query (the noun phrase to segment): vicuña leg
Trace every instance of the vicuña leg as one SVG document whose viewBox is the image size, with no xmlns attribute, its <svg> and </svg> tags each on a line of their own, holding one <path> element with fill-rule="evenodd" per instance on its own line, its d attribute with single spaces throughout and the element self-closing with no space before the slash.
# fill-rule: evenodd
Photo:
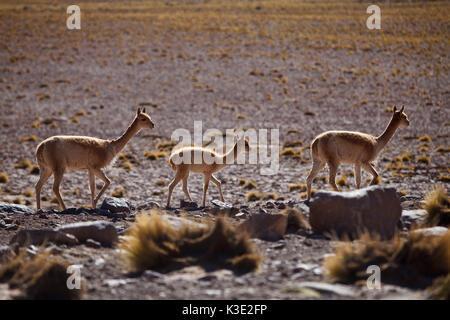
<svg viewBox="0 0 450 320">
<path fill-rule="evenodd" d="M 173 190 L 177 184 L 181 181 L 185 173 L 180 169 L 178 169 L 174 178 L 170 184 L 169 185 L 168 195 L 167 206 L 168 208 L 170 205 L 171 196 L 173 191 Z"/>
<path fill-rule="evenodd" d="M 336 177 L 337 171 L 339 164 L 333 161 L 329 161 L 328 163 L 329 171 L 329 183 L 335 191 L 339 191 L 335 181 Z"/>
<path fill-rule="evenodd" d="M 313 166 L 310 173 L 307 178 L 307 199 L 310 200 L 311 196 L 311 191 L 312 183 L 314 179 L 317 175 L 324 167 L 326 163 L 317 158 L 313 158 Z"/>
<path fill-rule="evenodd" d="M 192 202 L 191 196 L 190 196 L 188 188 L 188 182 L 189 172 L 187 172 L 187 173 L 183 179 L 182 181 L 183 185 L 182 184 L 183 190 L 183 191 L 188 199 L 188 200 Z"/>
<path fill-rule="evenodd" d="M 372 181 L 371 181 L 370 185 L 376 185 L 378 183 L 378 179 L 379 175 L 377 172 L 370 163 L 363 163 L 362 165 L 364 169 L 371 173 L 373 177 Z"/>
<path fill-rule="evenodd" d="M 209 183 L 211 176 L 209 175 L 204 175 L 204 185 L 203 192 L 202 207 L 205 207 L 206 199 L 206 195 Z"/>
<path fill-rule="evenodd" d="M 42 187 L 48 180 L 52 174 L 52 173 L 51 169 L 43 166 L 40 166 L 40 178 L 35 187 L 36 200 L 37 210 L 40 210 L 40 195 Z"/>
<path fill-rule="evenodd" d="M 95 183 L 95 176 L 93 171 L 91 170 L 89 170 L 88 173 L 90 186 L 91 196 L 91 204 L 92 208 L 94 208 L 96 207 L 95 200 L 95 192 L 96 188 Z"/>
<path fill-rule="evenodd" d="M 357 189 L 359 189 L 361 184 L 361 165 L 357 164 L 355 166 L 355 178 Z"/>
<path fill-rule="evenodd" d="M 97 196 L 94 200 L 94 204 L 93 208 L 95 208 L 98 201 L 103 194 L 109 186 L 110 185 L 110 181 L 108 177 L 99 169 L 92 169 L 94 175 L 101 179 L 104 183 L 103 187 L 102 188 Z"/>
<path fill-rule="evenodd" d="M 221 201 L 224 202 L 224 199 L 221 187 L 221 182 L 215 177 L 213 176 L 215 175 L 211 175 L 211 180 L 217 187 L 218 188 Z"/>
<path fill-rule="evenodd" d="M 63 201 L 59 190 L 62 179 L 64 173 L 64 169 L 60 168 L 56 168 L 54 171 L 54 176 L 53 191 L 57 199 L 61 209 L 66 211 L 66 207 Z"/>
</svg>

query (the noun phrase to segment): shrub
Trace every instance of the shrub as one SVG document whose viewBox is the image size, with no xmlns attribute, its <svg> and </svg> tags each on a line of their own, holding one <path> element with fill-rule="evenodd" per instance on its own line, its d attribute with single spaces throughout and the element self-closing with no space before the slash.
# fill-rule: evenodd
<svg viewBox="0 0 450 320">
<path fill-rule="evenodd" d="M 299 229 L 309 229 L 311 228 L 308 221 L 305 217 L 302 211 L 291 208 L 289 208 L 281 211 L 280 210 L 280 214 L 284 214 L 288 216 L 288 223 L 287 228 L 295 231 Z"/>
<path fill-rule="evenodd" d="M 2 172 L 1 174 L 0 172 L 0 183 L 7 183 L 9 180 L 9 178 L 6 172 Z"/>
<path fill-rule="evenodd" d="M 425 196 L 424 208 L 427 213 L 425 221 L 430 226 L 438 226 L 436 225 L 445 226 L 450 226 L 450 199 L 446 192 L 445 188 L 442 186 L 434 186 Z"/>
<path fill-rule="evenodd" d="M 50 255 L 50 251 L 44 251 L 41 249 L 36 255 L 30 256 L 24 248 L 15 256 L 11 257 L 4 263 L 0 266 L 0 282 L 8 282 L 10 289 L 18 289 L 22 292 L 23 298 L 38 300 L 49 299 L 54 300 L 81 299 L 83 289 L 74 289 L 70 290 L 67 286 L 67 279 L 71 275 L 67 273 L 68 264 L 60 259 Z"/>
<path fill-rule="evenodd" d="M 247 193 L 246 197 L 246 201 L 248 202 L 257 201 L 261 199 L 263 195 L 260 193 L 252 191 L 251 191 Z"/>
<path fill-rule="evenodd" d="M 218 218 L 214 224 L 204 225 L 184 224 L 178 228 L 173 227 L 166 218 L 160 215 L 158 211 L 152 210 L 150 214 L 144 214 L 138 215 L 123 240 L 118 244 L 122 252 L 124 264 L 130 271 L 141 272 L 147 269 L 152 269 L 164 267 L 170 264 L 181 267 L 188 265 L 206 263 L 249 271 L 256 269 L 261 261 L 261 256 L 255 252 L 246 234 L 239 231 L 231 226 L 222 218 Z"/>
<path fill-rule="evenodd" d="M 367 279 L 366 268 L 371 265 L 378 265 L 383 271 L 383 282 L 392 283 L 415 287 L 422 287 L 427 286 L 432 278 L 447 274 L 450 270 L 450 231 L 442 236 L 430 237 L 420 233 L 410 233 L 407 239 L 397 237 L 390 241 L 383 241 L 365 234 L 356 242 L 345 242 L 336 249 L 335 254 L 324 259 L 324 268 L 329 276 L 334 280 L 341 282 L 353 282 L 358 280 Z"/>
</svg>

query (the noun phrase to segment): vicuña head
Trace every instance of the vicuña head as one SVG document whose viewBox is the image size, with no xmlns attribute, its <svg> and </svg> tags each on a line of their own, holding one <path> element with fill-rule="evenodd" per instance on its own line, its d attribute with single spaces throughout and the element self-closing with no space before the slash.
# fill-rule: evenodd
<svg viewBox="0 0 450 320">
<path fill-rule="evenodd" d="M 360 189 L 361 179 L 361 167 L 371 173 L 373 177 L 371 184 L 377 184 L 379 176 L 371 163 L 391 139 L 398 127 L 403 126 L 409 126 L 409 121 L 407 116 L 404 112 L 404 105 L 399 111 L 394 105 L 392 117 L 388 125 L 381 135 L 375 136 L 359 132 L 347 131 L 328 131 L 320 134 L 312 141 L 311 148 L 313 166 L 310 173 L 307 178 L 307 192 L 309 201 L 311 194 L 311 188 L 312 182 L 316 175 L 328 164 L 329 170 L 329 182 L 333 189 L 338 191 L 335 181 L 337 170 L 340 163 L 350 163 L 355 165 L 355 177 L 357 188 Z"/>
<path fill-rule="evenodd" d="M 204 175 L 204 183 L 202 205 L 204 208 L 206 200 L 206 194 L 210 180 L 218 187 L 220 198 L 223 203 L 224 200 L 221 187 L 221 183 L 213 174 L 234 161 L 241 152 L 249 152 L 250 148 L 248 140 L 244 138 L 240 138 L 235 141 L 233 148 L 228 152 L 224 154 L 217 153 L 211 149 L 203 147 L 186 147 L 175 150 L 169 158 L 169 163 L 173 170 L 176 171 L 175 177 L 169 185 L 169 190 L 167 203 L 167 207 L 169 207 L 172 193 L 175 186 L 182 180 L 183 182 L 183 191 L 188 199 L 192 202 L 188 189 L 188 178 L 190 172 L 201 173 Z M 196 163 L 195 159 L 200 159 L 199 163 Z"/>
<path fill-rule="evenodd" d="M 155 127 L 154 123 L 149 115 L 145 113 L 145 108 L 142 110 L 138 108 L 134 119 L 123 135 L 116 139 L 110 140 L 105 140 L 92 137 L 82 136 L 53 136 L 41 142 L 36 149 L 36 157 L 40 170 L 40 178 L 36 186 L 36 194 L 37 210 L 40 210 L 40 193 L 42 187 L 53 173 L 54 177 L 53 190 L 61 208 L 66 209 L 60 194 L 59 189 L 65 169 L 88 170 L 91 193 L 91 203 L 93 208 L 95 208 L 98 200 L 110 185 L 110 181 L 101 169 L 106 167 L 120 151 L 124 148 L 128 141 L 142 129 L 151 129 Z M 104 186 L 95 198 L 95 175 L 104 182 Z"/>
</svg>

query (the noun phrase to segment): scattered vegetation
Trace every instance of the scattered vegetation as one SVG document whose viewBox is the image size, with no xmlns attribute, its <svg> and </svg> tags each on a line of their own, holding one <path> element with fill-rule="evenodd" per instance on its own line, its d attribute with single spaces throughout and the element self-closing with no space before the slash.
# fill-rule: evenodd
<svg viewBox="0 0 450 320">
<path fill-rule="evenodd" d="M 420 142 L 427 142 L 427 143 L 431 142 L 431 138 L 427 135 L 425 135 L 418 138 L 419 143 Z"/>
<path fill-rule="evenodd" d="M 307 189 L 307 188 L 306 184 L 297 182 L 298 183 L 293 183 L 288 185 L 289 192 L 295 191 L 297 190 L 301 192 L 305 192 Z"/>
<path fill-rule="evenodd" d="M 24 169 L 28 169 L 32 167 L 32 165 L 31 161 L 23 158 L 20 158 L 18 162 L 16 163 L 15 168 Z"/>
<path fill-rule="evenodd" d="M 175 147 L 175 143 L 171 141 L 167 141 L 169 142 L 159 142 L 157 145 L 157 147 L 160 151 L 165 152 L 171 152 L 174 147 Z"/>
<path fill-rule="evenodd" d="M 132 224 L 128 232 L 119 246 L 123 253 L 123 261 L 128 269 L 135 272 L 141 272 L 147 269 L 155 269 L 171 265 L 177 267 L 195 264 L 211 264 L 243 271 L 251 271 L 257 268 L 262 259 L 260 255 L 254 251 L 253 247 L 245 233 L 240 232 L 227 223 L 223 218 L 218 218 L 214 224 L 205 225 L 185 224 L 178 228 L 171 225 L 169 221 L 157 211 L 152 210 L 150 214 L 141 214 L 136 217 L 136 222 Z"/>
<path fill-rule="evenodd" d="M 419 156 L 417 160 L 418 163 L 430 164 L 431 161 L 429 156 Z"/>
<path fill-rule="evenodd" d="M 450 273 L 446 275 L 448 276 L 443 276 L 435 279 L 430 287 L 426 288 L 430 295 L 430 298 L 434 300 L 450 300 Z"/>
<path fill-rule="evenodd" d="M 125 190 L 124 188 L 121 188 L 113 190 L 110 194 L 112 197 L 121 198 L 125 197 Z"/>
<path fill-rule="evenodd" d="M 245 189 L 249 190 L 253 189 L 257 189 L 258 187 L 256 183 L 252 180 L 246 181 L 244 179 L 244 183 L 242 184 L 242 188 Z"/>
<path fill-rule="evenodd" d="M 147 159 L 152 160 L 157 160 L 161 158 L 165 158 L 167 157 L 167 153 L 165 152 L 151 151 L 149 152 L 145 152 L 144 155 Z"/>
<path fill-rule="evenodd" d="M 280 214 L 284 214 L 288 216 L 288 229 L 295 231 L 299 229 L 309 229 L 311 228 L 308 221 L 304 215 L 302 211 L 291 208 L 290 208 L 280 211 Z"/>
<path fill-rule="evenodd" d="M 1 174 L 0 172 L 0 183 L 7 183 L 9 180 L 9 178 L 6 172 L 2 172 Z"/>
<path fill-rule="evenodd" d="M 253 191 L 249 191 L 246 196 L 246 200 L 247 202 L 251 202 L 260 200 L 263 196 L 263 194 Z"/>
<path fill-rule="evenodd" d="M 397 237 L 390 241 L 382 241 L 377 238 L 373 238 L 366 234 L 362 236 L 360 240 L 353 242 L 345 242 L 337 248 L 334 255 L 325 258 L 324 268 L 329 276 L 334 280 L 341 282 L 353 282 L 358 280 L 367 279 L 366 268 L 371 265 L 378 265 L 383 271 L 383 282 L 403 285 L 413 287 L 426 287 L 434 277 L 445 275 L 450 272 L 450 231 L 442 236 L 429 237 L 421 233 L 410 233 L 407 239 Z"/>
<path fill-rule="evenodd" d="M 24 299 L 43 300 L 47 299 L 56 300 L 81 299 L 83 290 L 81 289 L 68 289 L 67 284 L 67 279 L 71 275 L 67 273 L 68 264 L 57 257 L 51 256 L 50 251 L 41 249 L 35 254 L 31 255 L 23 248 L 17 255 L 9 257 L 6 262 L 0 266 L 0 282 L 7 282 L 11 289 L 20 289 Z"/>
<path fill-rule="evenodd" d="M 20 140 L 22 142 L 36 142 L 37 140 L 36 136 L 33 135 L 29 137 L 21 137 Z"/>
<path fill-rule="evenodd" d="M 425 195 L 424 209 L 427 211 L 426 222 L 429 226 L 435 226 L 439 225 L 448 227 L 450 224 L 450 199 L 444 187 L 442 186 L 435 186 Z"/>
</svg>

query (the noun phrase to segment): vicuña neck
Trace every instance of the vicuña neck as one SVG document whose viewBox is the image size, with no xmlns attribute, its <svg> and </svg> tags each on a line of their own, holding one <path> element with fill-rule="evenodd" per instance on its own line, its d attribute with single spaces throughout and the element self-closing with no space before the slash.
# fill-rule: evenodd
<svg viewBox="0 0 450 320">
<path fill-rule="evenodd" d="M 113 146 L 116 154 L 120 152 L 126 145 L 130 140 L 133 137 L 137 134 L 139 130 L 140 130 L 135 121 L 133 121 L 133 122 L 127 129 L 124 133 L 123 135 L 118 138 L 111 141 L 111 143 Z"/>
<path fill-rule="evenodd" d="M 399 125 L 397 121 L 394 121 L 394 118 L 392 118 L 388 125 L 382 134 L 376 138 L 377 142 L 377 150 L 378 152 L 385 147 L 387 143 L 388 143 L 395 133 Z"/>
</svg>

